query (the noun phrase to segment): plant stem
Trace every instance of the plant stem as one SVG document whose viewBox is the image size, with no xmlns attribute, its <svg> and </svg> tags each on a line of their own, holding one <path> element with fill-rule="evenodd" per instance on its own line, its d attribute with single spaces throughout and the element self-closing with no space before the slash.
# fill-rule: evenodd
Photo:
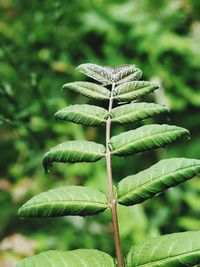
<svg viewBox="0 0 200 267">
<path fill-rule="evenodd" d="M 111 153 L 109 147 L 110 138 L 111 126 L 111 118 L 109 117 L 106 122 L 106 164 L 108 183 L 109 201 L 112 217 L 112 223 L 114 236 L 115 244 L 116 254 L 118 265 L 118 267 L 124 267 L 123 256 L 121 250 L 119 233 L 118 218 L 117 212 L 116 201 L 114 192 L 113 187 L 112 171 L 111 164 Z M 112 109 L 113 101 L 113 91 L 115 87 L 115 85 L 113 82 L 112 87 L 111 96 L 109 100 L 109 107 L 108 109 L 109 113 Z"/>
</svg>

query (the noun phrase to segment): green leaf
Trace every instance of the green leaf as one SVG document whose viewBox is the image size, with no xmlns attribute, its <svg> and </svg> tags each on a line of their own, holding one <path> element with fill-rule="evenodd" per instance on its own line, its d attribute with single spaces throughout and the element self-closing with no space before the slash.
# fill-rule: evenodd
<svg viewBox="0 0 200 267">
<path fill-rule="evenodd" d="M 131 154 L 166 146 L 166 145 L 171 143 L 181 136 L 189 134 L 188 130 L 180 127 L 165 124 L 161 125 L 157 124 L 151 124 L 153 125 L 148 125 L 140 127 L 135 130 L 131 130 L 127 132 L 118 135 L 111 138 L 109 146 L 113 154 L 118 156 L 122 156 L 131 155 Z"/>
<path fill-rule="evenodd" d="M 154 238 L 148 239 L 136 245 L 131 248 L 127 257 L 127 267 L 180 267 L 195 266 L 200 263 L 200 231 L 188 231 L 188 232 L 169 234 Z"/>
<path fill-rule="evenodd" d="M 118 67 L 113 70 L 114 81 L 116 85 L 131 81 L 139 80 L 140 79 L 142 75 L 142 71 L 134 66 L 135 65 L 131 65 L 127 64 L 128 65 L 123 65 Z"/>
<path fill-rule="evenodd" d="M 63 85 L 63 89 L 69 89 L 79 93 L 85 96 L 90 97 L 95 99 L 104 100 L 108 100 L 110 96 L 110 91 L 104 87 L 90 82 L 72 82 Z"/>
<path fill-rule="evenodd" d="M 107 66 L 101 66 L 96 64 L 84 63 L 86 64 L 82 64 L 77 67 L 77 70 L 81 72 L 95 80 L 105 85 L 111 84 L 112 82 L 112 68 Z"/>
<path fill-rule="evenodd" d="M 200 160 L 183 158 L 174 158 L 162 160 L 157 163 L 149 168 L 134 175 L 129 176 L 120 181 L 117 188 L 117 195 L 118 203 L 127 206 L 137 204 L 142 202 L 169 188 L 177 185 L 196 176 L 200 171 Z"/>
<path fill-rule="evenodd" d="M 164 106 L 152 103 L 133 103 L 124 105 L 114 108 L 111 112 L 112 122 L 117 123 L 123 124 L 131 122 L 134 122 L 148 118 L 160 113 L 169 112 L 168 108 L 167 108 Z"/>
<path fill-rule="evenodd" d="M 47 171 L 50 164 L 50 167 L 53 162 L 60 162 L 64 163 L 69 162 L 73 163 L 74 162 L 94 162 L 100 160 L 105 154 L 105 149 L 104 145 L 93 142 L 82 140 L 79 141 L 68 141 L 60 144 L 50 149 L 50 151 L 45 154 L 43 158 L 43 164 L 45 171 Z"/>
<path fill-rule="evenodd" d="M 70 215 L 77 215 L 81 216 L 92 215 L 97 214 L 104 211 L 108 207 L 106 195 L 98 190 L 87 187 L 79 186 L 67 186 L 62 188 L 52 189 L 46 192 L 41 193 L 28 201 L 20 208 L 18 213 L 20 217 L 26 218 L 30 218 L 39 217 L 39 218 L 54 217 Z"/>
<path fill-rule="evenodd" d="M 124 83 L 116 87 L 114 91 L 114 99 L 118 100 L 119 101 L 131 101 L 136 99 L 147 94 L 148 93 L 152 92 L 160 87 L 159 86 L 159 85 L 155 83 L 146 81 L 134 81 L 130 82 Z"/>
<path fill-rule="evenodd" d="M 33 256 L 27 258 L 19 262 L 16 266 L 17 267 L 87 267 L 101 267 L 99 266 L 106 267 L 115 267 L 114 259 L 111 256 L 104 252 L 98 250 L 92 249 L 76 249 L 78 250 L 66 251 L 60 251 L 52 250 L 40 253 L 40 254 Z"/>
<path fill-rule="evenodd" d="M 106 118 L 108 117 L 108 111 L 104 108 L 92 105 L 83 104 L 81 105 L 72 105 L 64 108 L 60 110 L 55 114 L 55 118 L 57 119 L 69 121 L 89 126 L 97 126 L 101 125 L 106 122 Z"/>
<path fill-rule="evenodd" d="M 102 66 L 94 64 L 89 64 L 85 63 L 87 64 L 82 64 L 76 68 L 78 70 L 88 76 L 98 81 L 104 85 L 110 85 L 111 83 L 120 84 L 126 82 L 140 79 L 140 78 L 142 74 L 141 70 L 137 68 L 136 69 L 134 65 L 124 65 L 114 68 L 107 66 Z"/>
</svg>

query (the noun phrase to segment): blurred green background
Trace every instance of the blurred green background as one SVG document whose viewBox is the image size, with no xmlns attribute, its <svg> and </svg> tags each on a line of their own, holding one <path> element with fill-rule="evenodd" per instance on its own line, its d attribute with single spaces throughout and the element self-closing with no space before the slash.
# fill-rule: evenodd
<svg viewBox="0 0 200 267">
<path fill-rule="evenodd" d="M 114 247 L 110 217 L 109 213 L 87 218 L 72 217 L 44 220 L 20 220 L 17 215 L 18 208 L 28 199 L 38 193 L 58 186 L 71 184 L 92 186 L 107 191 L 105 165 L 104 160 L 93 164 L 55 164 L 50 174 L 45 175 L 41 165 L 41 157 L 51 147 L 65 140 L 84 139 L 105 143 L 104 127 L 98 129 L 55 121 L 53 115 L 58 109 L 73 103 L 91 103 L 105 106 L 105 103 L 99 103 L 83 97 L 72 92 L 64 92 L 60 89 L 65 82 L 88 79 L 75 71 L 77 65 L 88 62 L 105 65 L 116 66 L 123 64 L 134 64 L 143 70 L 143 79 L 156 81 L 162 86 L 159 91 L 142 99 L 166 105 L 171 108 L 171 115 L 158 117 L 142 123 L 164 123 L 175 124 L 188 128 L 191 133 L 191 140 L 183 140 L 164 149 L 141 154 L 124 159 L 120 158 L 113 158 L 113 172 L 115 181 L 146 168 L 161 158 L 176 157 L 200 158 L 200 46 L 200 0 L 153 0 L 80 0 L 43 0 L 0 0 L 0 160 L 1 164 L 0 177 L 0 267 L 12 267 L 21 258 L 49 249 L 98 248 L 114 255 Z M 125 255 L 132 244 L 148 237 L 171 232 L 200 229 L 200 180 L 196 178 L 164 193 L 148 202 L 128 208 L 119 208 L 120 228 L 123 251 Z M 111 133 L 116 134 L 140 125 L 114 126 Z"/>
</svg>

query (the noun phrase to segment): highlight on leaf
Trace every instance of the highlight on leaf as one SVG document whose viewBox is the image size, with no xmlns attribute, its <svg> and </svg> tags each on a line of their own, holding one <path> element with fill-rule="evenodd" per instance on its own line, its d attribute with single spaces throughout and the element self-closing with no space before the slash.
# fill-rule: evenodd
<svg viewBox="0 0 200 267">
<path fill-rule="evenodd" d="M 157 148 L 164 147 L 168 144 L 172 143 L 180 137 L 184 135 L 188 135 L 189 131 L 181 127 L 170 125 L 165 124 L 161 125 L 157 124 L 153 124 L 151 125 L 146 125 L 136 129 L 114 136 L 111 138 L 109 146 L 112 154 L 119 156 L 125 156 L 140 152 L 149 150 Z"/>
<path fill-rule="evenodd" d="M 53 267 L 51 266 L 60 267 L 87 267 L 85 266 L 92 267 L 97 267 L 101 266 L 106 267 L 115 267 L 114 259 L 108 254 L 104 252 L 94 249 L 76 249 L 78 250 L 66 251 L 60 251 L 52 250 L 40 253 L 40 254 L 33 256 L 27 258 L 19 262 L 16 266 L 17 267 Z"/>
<path fill-rule="evenodd" d="M 55 118 L 61 120 L 68 121 L 72 122 L 89 126 L 94 126 L 96 127 L 101 125 L 105 123 L 106 119 L 109 115 L 108 111 L 102 107 L 91 105 L 85 104 L 81 104 L 83 105 L 71 105 L 60 110 L 55 114 Z"/>
<path fill-rule="evenodd" d="M 112 68 L 107 66 L 102 66 L 95 64 L 85 63 L 80 65 L 75 69 L 81 72 L 91 78 L 105 85 L 108 85 L 112 83 Z"/>
<path fill-rule="evenodd" d="M 81 94 L 87 97 L 89 97 L 100 100 L 109 100 L 110 95 L 110 91 L 104 87 L 100 85 L 95 84 L 90 82 L 73 82 L 65 84 L 64 84 L 62 88 L 65 89 L 69 89 Z"/>
<path fill-rule="evenodd" d="M 106 146 L 89 141 L 82 140 L 65 142 L 54 147 L 43 156 L 43 165 L 46 171 L 55 162 L 67 163 L 82 162 L 94 162 L 106 157 L 106 168 L 108 187 L 108 196 L 102 192 L 89 187 L 77 186 L 67 186 L 50 190 L 34 197 L 25 203 L 19 210 L 19 216 L 26 218 L 50 218 L 69 215 L 78 216 L 88 216 L 102 213 L 107 209 L 111 212 L 113 232 L 117 262 L 118 267 L 168 267 L 199 266 L 200 260 L 200 231 L 167 235 L 147 240 L 131 248 L 124 266 L 124 258 L 121 251 L 120 238 L 118 228 L 117 204 L 126 206 L 138 204 L 159 194 L 169 188 L 191 179 L 200 173 L 200 160 L 181 158 L 177 158 L 162 160 L 145 170 L 125 178 L 118 183 L 116 190 L 113 190 L 113 182 L 111 161 L 112 155 L 121 156 L 127 156 L 132 154 L 163 147 L 177 140 L 178 138 L 190 134 L 186 129 L 172 125 L 162 124 L 155 124 L 143 126 L 117 135 L 110 138 L 111 128 L 114 123 L 125 124 L 131 122 L 135 122 L 168 112 L 167 108 L 161 105 L 150 103 L 129 103 L 159 88 L 157 83 L 146 81 L 139 81 L 143 72 L 132 64 L 123 65 L 116 68 L 89 63 L 78 66 L 78 70 L 101 84 L 83 81 L 67 83 L 62 87 L 100 101 L 105 100 L 107 110 L 101 107 L 88 104 L 69 106 L 58 111 L 55 115 L 56 119 L 77 123 L 89 126 L 98 126 L 105 124 Z M 84 249 L 66 252 L 56 251 L 48 251 L 21 261 L 16 267 L 54 267 L 112 267 L 116 265 L 114 259 L 107 254 L 96 250 L 88 250 Z M 120 103 L 124 106 L 116 106 Z"/>
<path fill-rule="evenodd" d="M 133 81 L 131 82 L 127 82 L 119 85 L 115 88 L 114 93 L 114 99 L 118 101 L 132 101 L 153 91 L 159 88 L 159 85 L 155 83 L 147 81 Z"/>
<path fill-rule="evenodd" d="M 200 173 L 200 160 L 183 158 L 173 158 L 160 161 L 149 168 L 134 175 L 129 176 L 125 178 L 118 183 L 117 190 L 117 200 L 119 204 L 127 206 L 137 204 L 149 199 L 158 194 L 169 188 L 177 185 L 183 182 L 193 178 Z"/>
<path fill-rule="evenodd" d="M 107 198 L 105 194 L 95 189 L 89 187 L 81 186 L 67 186 L 59 188 L 50 190 L 46 192 L 41 193 L 35 196 L 27 202 L 20 208 L 18 213 L 20 217 L 27 218 L 43 218 L 64 216 L 69 215 L 73 215 L 86 216 L 97 214 L 104 211 L 108 207 L 108 203 Z"/>
<path fill-rule="evenodd" d="M 138 68 L 134 68 L 136 67 L 133 65 L 124 65 L 114 68 L 113 73 L 114 79 L 114 83 L 117 85 L 127 82 L 132 81 L 138 80 L 140 79 L 142 75 L 142 71 Z"/>
<path fill-rule="evenodd" d="M 43 158 L 43 166 L 45 170 L 46 171 L 47 171 L 49 166 L 51 166 L 53 162 L 72 163 L 77 162 L 95 162 L 101 159 L 105 154 L 105 149 L 104 145 L 89 141 L 81 140 L 79 141 L 67 141 L 56 146 L 50 149 L 50 151 L 45 154 Z"/>
<path fill-rule="evenodd" d="M 168 108 L 162 105 L 160 105 L 152 103 L 132 103 L 124 105 L 114 108 L 111 112 L 112 123 L 118 123 L 123 124 L 137 121 L 146 119 L 158 114 L 169 112 Z"/>
<path fill-rule="evenodd" d="M 103 84 L 104 85 L 109 85 L 112 83 L 119 84 L 124 83 L 129 81 L 138 80 L 142 75 L 142 71 L 134 66 L 130 64 L 124 65 L 114 68 L 107 66 L 102 66 L 94 64 L 81 64 L 81 65 L 77 67 L 77 70 L 81 72 L 99 82 Z"/>
<path fill-rule="evenodd" d="M 200 231 L 189 231 L 187 232 L 177 233 L 165 235 L 153 238 L 148 239 L 132 247 L 129 252 L 127 258 L 127 267 L 158 267 L 180 267 L 195 266 L 199 266 L 200 260 Z"/>
</svg>

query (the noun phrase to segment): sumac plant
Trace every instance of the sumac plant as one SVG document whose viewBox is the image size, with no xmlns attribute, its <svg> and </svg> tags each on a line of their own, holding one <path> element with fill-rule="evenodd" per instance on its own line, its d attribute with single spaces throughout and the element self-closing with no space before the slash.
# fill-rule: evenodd
<svg viewBox="0 0 200 267">
<path fill-rule="evenodd" d="M 123 256 L 120 241 L 117 210 L 117 205 L 128 206 L 144 202 L 167 189 L 195 177 L 200 171 L 200 159 L 176 158 L 164 159 L 152 166 L 133 175 L 123 178 L 114 188 L 111 164 L 111 156 L 122 157 L 132 155 L 136 153 L 163 147 L 175 141 L 180 137 L 189 135 L 188 130 L 177 126 L 165 124 L 156 124 L 146 125 L 111 137 L 111 125 L 132 123 L 149 118 L 157 114 L 169 112 L 166 107 L 158 104 L 141 102 L 135 102 L 141 97 L 159 88 L 157 84 L 153 82 L 139 80 L 142 74 L 141 70 L 132 65 L 125 65 L 115 68 L 93 64 L 82 64 L 76 69 L 98 82 L 96 83 L 83 81 L 67 83 L 62 88 L 72 90 L 85 96 L 99 100 L 99 105 L 105 100 L 109 108 L 85 104 L 68 106 L 58 111 L 55 115 L 56 119 L 97 127 L 105 125 L 105 145 L 83 140 L 66 141 L 50 149 L 43 157 L 43 165 L 46 172 L 54 162 L 68 163 L 83 162 L 95 162 L 105 158 L 107 173 L 108 192 L 103 192 L 89 187 L 72 185 L 50 190 L 34 197 L 25 203 L 19 210 L 19 216 L 23 218 L 47 218 L 70 215 L 89 216 L 101 213 L 109 208 L 111 214 L 116 253 L 116 259 L 104 252 L 94 249 L 80 249 L 69 251 L 47 251 L 25 259 L 18 263 L 16 267 L 115 267 L 133 267 L 137 266 L 144 267 L 169 267 L 194 266 L 200 264 L 200 231 L 191 231 L 170 234 L 148 239 L 131 247 L 127 257 Z"/>
</svg>

